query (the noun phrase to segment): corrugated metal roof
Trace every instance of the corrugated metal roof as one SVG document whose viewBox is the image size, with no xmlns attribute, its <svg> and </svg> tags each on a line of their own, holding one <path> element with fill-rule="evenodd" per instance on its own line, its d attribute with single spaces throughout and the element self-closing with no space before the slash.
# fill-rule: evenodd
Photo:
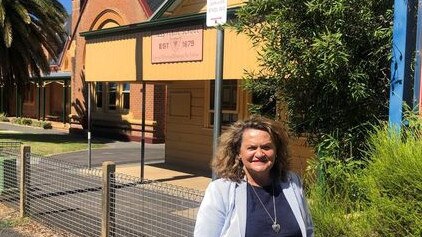
<svg viewBox="0 0 422 237">
<path fill-rule="evenodd" d="M 150 8 L 153 13 L 158 10 L 158 9 L 162 4 L 165 0 L 147 0 L 147 4 L 148 4 Z"/>
<path fill-rule="evenodd" d="M 52 72 L 48 75 L 41 75 L 41 78 L 45 80 L 50 80 L 61 79 L 65 79 L 69 78 L 69 80 L 71 76 L 71 72 L 67 72 L 60 71 L 56 72 Z"/>
</svg>

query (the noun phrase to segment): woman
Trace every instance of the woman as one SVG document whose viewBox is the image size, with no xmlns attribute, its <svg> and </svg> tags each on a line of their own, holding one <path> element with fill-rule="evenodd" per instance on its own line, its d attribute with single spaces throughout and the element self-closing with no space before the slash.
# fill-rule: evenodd
<svg viewBox="0 0 422 237">
<path fill-rule="evenodd" d="M 215 158 L 212 163 L 213 170 L 220 179 L 213 181 L 208 187 L 198 212 L 194 234 L 195 237 L 222 236 L 313 236 L 313 226 L 311 217 L 309 213 L 299 177 L 295 174 L 288 171 L 288 156 L 287 145 L 288 137 L 286 132 L 281 125 L 271 120 L 260 117 L 253 117 L 246 121 L 238 121 L 221 135 L 219 147 Z"/>
</svg>

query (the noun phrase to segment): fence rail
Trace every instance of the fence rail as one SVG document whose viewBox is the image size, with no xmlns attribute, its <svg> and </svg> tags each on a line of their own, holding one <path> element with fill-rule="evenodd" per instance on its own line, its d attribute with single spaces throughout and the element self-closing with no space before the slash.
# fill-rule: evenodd
<svg viewBox="0 0 422 237">
<path fill-rule="evenodd" d="M 103 169 L 93 169 L 29 153 L 25 155 L 20 143 L 0 143 L 0 201 L 10 206 L 22 209 L 21 213 L 55 228 L 65 230 L 77 236 L 120 236 L 124 237 L 139 236 L 192 236 L 197 210 L 203 197 L 203 192 L 173 185 L 145 180 L 121 174 L 115 173 L 112 163 L 103 164 Z M 110 169 L 104 168 L 111 165 Z M 24 167 L 19 166 L 24 163 Z"/>
</svg>

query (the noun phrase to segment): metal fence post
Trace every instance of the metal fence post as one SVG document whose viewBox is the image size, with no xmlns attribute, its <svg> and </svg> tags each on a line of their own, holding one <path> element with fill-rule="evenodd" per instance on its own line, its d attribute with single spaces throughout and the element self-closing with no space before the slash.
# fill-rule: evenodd
<svg viewBox="0 0 422 237">
<path fill-rule="evenodd" d="M 115 219 L 115 195 L 114 184 L 115 162 L 107 161 L 102 163 L 102 206 L 101 213 L 102 211 L 101 230 L 101 237 L 108 237 L 114 235 Z"/>
<path fill-rule="evenodd" d="M 20 201 L 19 205 L 20 209 L 20 216 L 21 218 L 25 217 L 26 213 L 26 206 L 27 192 L 26 194 L 27 188 L 27 173 L 28 169 L 27 165 L 29 165 L 29 161 L 31 154 L 30 150 L 30 146 L 21 145 L 20 160 Z"/>
</svg>

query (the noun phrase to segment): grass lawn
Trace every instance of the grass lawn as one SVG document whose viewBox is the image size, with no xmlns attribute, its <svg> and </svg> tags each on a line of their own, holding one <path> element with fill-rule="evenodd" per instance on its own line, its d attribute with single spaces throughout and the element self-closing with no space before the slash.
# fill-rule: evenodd
<svg viewBox="0 0 422 237">
<path fill-rule="evenodd" d="M 82 150 L 86 150 L 88 147 L 87 143 L 87 139 L 80 136 L 76 136 L 67 134 L 37 134 L 27 133 L 12 131 L 8 131 L 0 130 L 0 142 L 19 141 L 26 145 L 31 146 L 31 152 L 36 154 L 45 155 L 50 155 L 74 151 Z M 92 140 L 92 148 L 100 148 L 105 146 L 105 140 Z"/>
</svg>

